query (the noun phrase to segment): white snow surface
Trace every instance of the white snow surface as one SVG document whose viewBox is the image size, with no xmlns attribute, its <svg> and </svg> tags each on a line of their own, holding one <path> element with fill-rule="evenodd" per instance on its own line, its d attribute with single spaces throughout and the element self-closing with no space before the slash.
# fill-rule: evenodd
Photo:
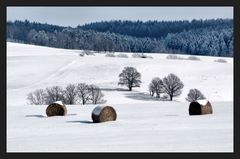
<svg viewBox="0 0 240 159">
<path fill-rule="evenodd" d="M 57 102 L 53 102 L 60 105 L 64 105 L 62 101 L 55 101 Z"/>
<path fill-rule="evenodd" d="M 99 106 L 95 107 L 92 113 L 95 115 L 98 115 L 96 116 L 100 115 L 101 112 L 104 107 L 105 106 Z"/>
<path fill-rule="evenodd" d="M 208 100 L 204 99 L 200 100 L 195 101 L 198 102 L 200 105 L 205 106 L 208 102 Z"/>
<path fill-rule="evenodd" d="M 12 43 L 7 42 L 7 152 L 233 152 L 233 58 L 220 58 L 228 61 L 224 63 L 213 62 L 220 57 L 197 56 L 201 59 L 200 61 L 182 60 L 170 60 L 166 59 L 167 54 L 148 54 L 154 58 L 152 59 L 131 58 L 131 53 L 127 53 L 130 58 L 105 57 L 105 54 L 101 53 L 90 56 L 79 57 L 78 54 L 82 52 L 81 50 L 69 50 L 22 44 Z M 58 85 L 64 87 L 70 83 L 79 83 L 82 82 L 97 85 L 103 89 L 104 97 L 108 102 L 103 105 L 112 105 L 116 111 L 118 115 L 117 121 L 94 124 L 91 121 L 91 114 L 96 105 L 67 105 L 68 115 L 63 117 L 46 117 L 45 111 L 47 106 L 45 105 L 37 106 L 28 104 L 27 98 L 27 94 L 37 89 L 45 89 L 46 87 Z M 158 77 L 162 78 L 170 73 L 174 73 L 181 79 L 184 84 L 184 88 L 182 94 L 173 101 L 160 101 L 153 97 L 149 96 L 148 89 L 148 85 L 153 77 Z M 193 116 L 188 116 L 188 108 L 189 104 L 185 99 L 190 89 L 197 88 L 206 96 L 213 106 L 214 114 L 209 115 Z M 125 91 L 126 88 L 118 86 L 118 75 L 126 65 L 136 67 L 142 76 L 142 83 L 140 88 L 133 88 L 133 92 Z M 178 56 L 188 57 L 188 55 L 180 55 Z"/>
</svg>

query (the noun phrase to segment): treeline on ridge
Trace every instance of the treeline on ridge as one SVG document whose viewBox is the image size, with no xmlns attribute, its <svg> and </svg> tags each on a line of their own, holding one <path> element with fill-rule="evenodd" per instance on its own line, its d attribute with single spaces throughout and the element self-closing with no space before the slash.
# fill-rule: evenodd
<svg viewBox="0 0 240 159">
<path fill-rule="evenodd" d="M 161 21 L 163 22 L 153 21 L 144 22 L 138 21 L 115 21 L 91 23 L 82 26 L 72 27 L 63 27 L 55 25 L 43 24 L 34 22 L 22 21 L 7 22 L 7 40 L 10 41 L 47 46 L 59 48 L 91 50 L 100 51 L 132 52 L 159 53 L 175 53 L 195 55 L 226 56 L 233 56 L 233 19 L 216 19 L 214 20 L 203 20 L 181 21 Z"/>
</svg>

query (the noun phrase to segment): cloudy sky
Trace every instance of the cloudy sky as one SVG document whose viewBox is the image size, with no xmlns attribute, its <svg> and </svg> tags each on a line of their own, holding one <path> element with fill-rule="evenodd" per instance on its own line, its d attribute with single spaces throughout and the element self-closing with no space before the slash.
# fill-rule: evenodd
<svg viewBox="0 0 240 159">
<path fill-rule="evenodd" d="M 64 26 L 71 26 L 73 27 L 87 23 L 105 20 L 140 20 L 144 21 L 153 20 L 181 20 L 204 19 L 229 18 L 233 18 L 233 7 L 7 7 L 7 21 L 22 20 L 28 19 L 26 20 L 44 23 L 53 24 Z"/>
</svg>

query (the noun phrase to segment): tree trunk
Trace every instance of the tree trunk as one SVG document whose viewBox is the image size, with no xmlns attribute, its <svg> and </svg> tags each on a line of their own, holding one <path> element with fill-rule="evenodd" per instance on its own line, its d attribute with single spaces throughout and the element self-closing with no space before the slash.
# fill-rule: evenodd
<svg viewBox="0 0 240 159">
<path fill-rule="evenodd" d="M 84 105 L 85 104 L 85 100 L 82 96 L 83 100 L 82 98 L 82 104 Z"/>
<path fill-rule="evenodd" d="M 173 97 L 174 96 L 170 95 L 170 101 L 172 101 Z"/>
<path fill-rule="evenodd" d="M 130 85 L 129 90 L 130 91 L 132 91 L 132 87 Z"/>
<path fill-rule="evenodd" d="M 152 97 L 154 95 L 151 91 L 150 94 Z"/>
</svg>

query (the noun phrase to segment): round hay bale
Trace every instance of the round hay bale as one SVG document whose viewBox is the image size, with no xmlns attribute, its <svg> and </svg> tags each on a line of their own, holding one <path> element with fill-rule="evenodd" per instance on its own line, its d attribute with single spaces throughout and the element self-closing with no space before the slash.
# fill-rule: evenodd
<svg viewBox="0 0 240 159">
<path fill-rule="evenodd" d="M 49 105 L 46 110 L 46 113 L 48 117 L 55 116 L 65 116 L 67 113 L 67 109 L 65 105 L 60 101 L 56 101 L 58 102 L 55 102 Z"/>
<path fill-rule="evenodd" d="M 201 114 L 212 114 L 213 112 L 212 106 L 210 102 L 208 100 L 204 99 L 205 100 L 197 100 L 197 101 L 201 106 Z"/>
<path fill-rule="evenodd" d="M 191 102 L 189 108 L 189 115 L 201 115 L 201 105 L 197 102 Z"/>
<path fill-rule="evenodd" d="M 115 111 L 113 107 L 109 106 L 97 106 L 97 108 L 96 106 L 92 112 L 92 119 L 94 123 L 97 123 L 109 121 L 115 121 L 117 117 L 116 111 Z"/>
<path fill-rule="evenodd" d="M 194 102 L 191 102 L 189 108 L 189 115 L 199 115 L 208 114 L 212 114 L 213 112 L 212 106 L 210 102 L 208 100 L 204 99 L 202 100 L 198 100 Z"/>
</svg>

